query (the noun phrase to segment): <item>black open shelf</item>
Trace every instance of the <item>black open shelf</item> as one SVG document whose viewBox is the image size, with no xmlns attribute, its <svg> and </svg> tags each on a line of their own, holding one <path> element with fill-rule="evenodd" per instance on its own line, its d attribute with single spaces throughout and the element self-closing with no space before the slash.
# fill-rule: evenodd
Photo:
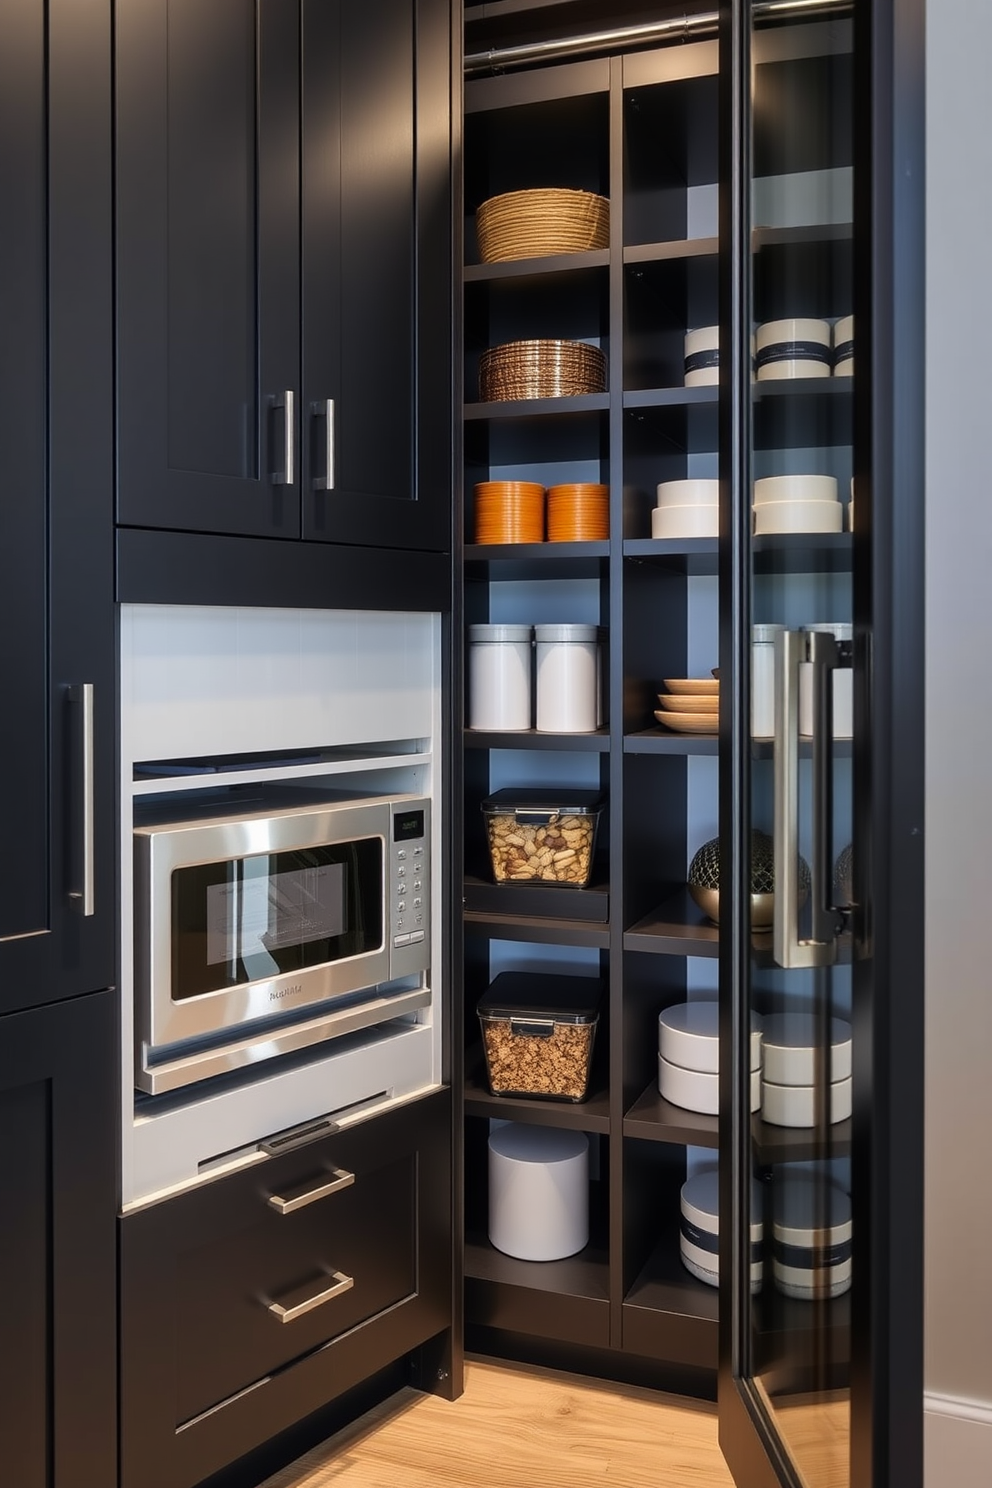
<svg viewBox="0 0 992 1488">
<path fill-rule="evenodd" d="M 564 579 L 599 577 L 609 556 L 610 547 L 608 541 L 596 542 L 555 542 L 508 544 L 467 544 L 464 549 L 466 580 L 491 581 L 508 581 L 544 578 Z"/>
<path fill-rule="evenodd" d="M 623 943 L 625 950 L 661 954 L 716 958 L 719 954 L 719 929 L 702 912 L 689 895 L 687 889 L 683 888 L 624 932 Z"/>
<path fill-rule="evenodd" d="M 646 1140 L 716 1149 L 719 1144 L 719 1117 L 686 1110 L 675 1105 L 661 1096 L 655 1079 L 647 1088 L 627 1112 L 623 1120 L 623 1136 Z"/>
<path fill-rule="evenodd" d="M 623 741 L 624 752 L 637 754 L 716 755 L 719 751 L 719 739 L 717 734 L 684 734 L 667 731 L 659 725 L 648 729 L 632 732 L 625 735 Z"/>
<path fill-rule="evenodd" d="M 719 388 L 715 386 L 688 387 L 680 386 L 627 390 L 623 394 L 623 407 L 628 410 L 676 407 L 693 407 L 703 405 L 716 405 L 719 400 Z"/>
<path fill-rule="evenodd" d="M 536 944 L 583 946 L 606 950 L 609 945 L 610 934 L 608 925 L 583 920 L 491 913 L 475 910 L 466 910 L 464 914 L 464 930 L 466 935 L 471 934 L 491 939 L 517 941 Z"/>
<path fill-rule="evenodd" d="M 465 1106 L 466 1114 L 477 1117 L 503 1119 L 531 1124 L 601 1133 L 608 1133 L 610 1125 L 608 1088 L 604 1079 L 597 1083 L 593 1072 L 593 1087 L 586 1101 L 577 1103 L 516 1096 L 495 1096 L 489 1091 L 481 1049 L 466 1055 Z"/>
<path fill-rule="evenodd" d="M 609 1275 L 607 1251 L 594 1240 L 579 1254 L 560 1261 L 528 1262 L 504 1255 L 493 1247 L 484 1233 L 470 1230 L 465 1239 L 465 1310 L 468 1323 L 541 1337 L 556 1341 L 605 1348 L 609 1346 Z"/>
<path fill-rule="evenodd" d="M 470 403 L 465 405 L 463 413 L 466 421 L 532 419 L 552 417 L 556 418 L 605 413 L 609 407 L 609 396 L 606 392 L 553 398 L 533 399 L 520 399 Z"/>
<path fill-rule="evenodd" d="M 716 1369 L 718 1361 L 718 1290 L 699 1281 L 682 1265 L 679 1253 L 678 1208 L 671 1219 L 670 1233 L 655 1248 L 627 1293 L 622 1306 L 622 1347 L 633 1353 L 707 1369 Z"/>
<path fill-rule="evenodd" d="M 598 878 L 594 870 L 594 881 L 585 888 L 533 883 L 498 883 L 468 874 L 464 878 L 463 904 L 466 912 L 490 920 L 495 918 L 546 921 L 551 928 L 560 920 L 567 923 L 573 921 L 588 925 L 607 926 L 609 918 L 609 884 Z"/>
<path fill-rule="evenodd" d="M 714 237 L 678 239 L 663 242 L 638 244 L 625 246 L 623 252 L 623 261 L 625 265 L 659 262 L 668 260 L 698 257 L 715 256 L 719 250 L 719 239 Z"/>
<path fill-rule="evenodd" d="M 607 753 L 610 746 L 609 729 L 602 728 L 590 733 L 552 733 L 534 730 L 494 731 L 466 729 L 464 733 L 465 746 L 469 748 L 492 749 L 536 749 L 557 751 Z"/>
<path fill-rule="evenodd" d="M 599 249 L 574 253 L 549 255 L 489 263 L 472 264 L 465 267 L 463 277 L 465 283 L 493 282 L 517 279 L 524 280 L 537 278 L 547 275 L 559 275 L 585 271 L 609 266 L 609 249 Z"/>
</svg>

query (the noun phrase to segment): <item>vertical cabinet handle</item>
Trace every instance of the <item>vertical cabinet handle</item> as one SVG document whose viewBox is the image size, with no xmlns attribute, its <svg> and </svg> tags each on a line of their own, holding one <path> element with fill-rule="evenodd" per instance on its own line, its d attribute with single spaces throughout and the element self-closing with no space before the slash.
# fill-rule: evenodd
<svg viewBox="0 0 992 1488">
<path fill-rule="evenodd" d="M 73 730 L 74 785 L 78 781 L 79 832 L 78 837 L 80 852 L 78 872 L 73 873 L 68 893 L 70 902 L 83 916 L 90 917 L 95 914 L 94 715 L 94 686 L 91 682 L 69 686 L 68 693 L 70 706 L 77 715 L 77 728 Z"/>
<path fill-rule="evenodd" d="M 282 394 L 273 397 L 273 408 L 284 412 L 284 468 L 273 472 L 271 479 L 273 484 L 293 486 L 295 479 L 295 395 L 293 389 L 288 389 Z"/>
<path fill-rule="evenodd" d="M 832 677 L 840 659 L 835 638 L 828 633 L 784 631 L 775 636 L 774 836 L 774 888 L 773 955 L 778 965 L 789 968 L 830 966 L 836 961 L 839 917 L 832 906 L 831 838 L 832 808 Z M 812 664 L 813 752 L 811 903 L 811 938 L 799 937 L 800 892 L 799 877 L 799 667 L 804 661 Z"/>
<path fill-rule="evenodd" d="M 311 403 L 311 415 L 318 419 L 323 417 L 325 425 L 325 446 L 324 475 L 316 477 L 313 481 L 313 489 L 333 491 L 335 483 L 335 399 L 328 399 Z"/>
</svg>

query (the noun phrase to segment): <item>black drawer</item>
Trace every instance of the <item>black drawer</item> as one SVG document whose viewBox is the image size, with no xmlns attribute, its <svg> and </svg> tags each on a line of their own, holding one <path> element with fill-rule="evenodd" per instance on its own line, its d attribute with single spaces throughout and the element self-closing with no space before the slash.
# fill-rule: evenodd
<svg viewBox="0 0 992 1488">
<path fill-rule="evenodd" d="M 443 1091 L 126 1216 L 121 1222 L 122 1488 L 185 1488 L 202 1480 L 451 1325 L 452 1229 L 451 1225 L 450 1092 Z"/>
</svg>

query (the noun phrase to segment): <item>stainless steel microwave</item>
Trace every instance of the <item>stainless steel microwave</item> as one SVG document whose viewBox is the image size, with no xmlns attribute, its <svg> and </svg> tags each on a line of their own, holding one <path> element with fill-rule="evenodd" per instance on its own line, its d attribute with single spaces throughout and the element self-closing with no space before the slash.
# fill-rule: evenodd
<svg viewBox="0 0 992 1488">
<path fill-rule="evenodd" d="M 399 794 L 389 797 L 334 797 L 275 805 L 268 801 L 203 808 L 192 819 L 142 820 L 134 829 L 136 1050 L 136 1086 L 154 1094 L 391 1017 L 430 1000 L 424 985 L 430 965 L 430 803 L 426 798 Z"/>
</svg>

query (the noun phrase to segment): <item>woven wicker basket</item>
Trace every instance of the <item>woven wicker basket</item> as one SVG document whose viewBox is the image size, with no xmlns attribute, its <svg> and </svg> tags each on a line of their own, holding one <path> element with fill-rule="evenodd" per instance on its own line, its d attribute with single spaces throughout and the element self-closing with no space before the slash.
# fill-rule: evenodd
<svg viewBox="0 0 992 1488">
<path fill-rule="evenodd" d="M 590 343 L 547 339 L 510 342 L 484 351 L 480 357 L 479 372 L 480 400 L 495 401 L 573 396 L 606 391 L 606 354 Z"/>
<path fill-rule="evenodd" d="M 489 263 L 607 248 L 609 240 L 609 199 L 585 191 L 561 188 L 548 188 L 509 192 L 491 198 L 479 206 L 475 215 L 480 258 L 483 263 Z"/>
</svg>

